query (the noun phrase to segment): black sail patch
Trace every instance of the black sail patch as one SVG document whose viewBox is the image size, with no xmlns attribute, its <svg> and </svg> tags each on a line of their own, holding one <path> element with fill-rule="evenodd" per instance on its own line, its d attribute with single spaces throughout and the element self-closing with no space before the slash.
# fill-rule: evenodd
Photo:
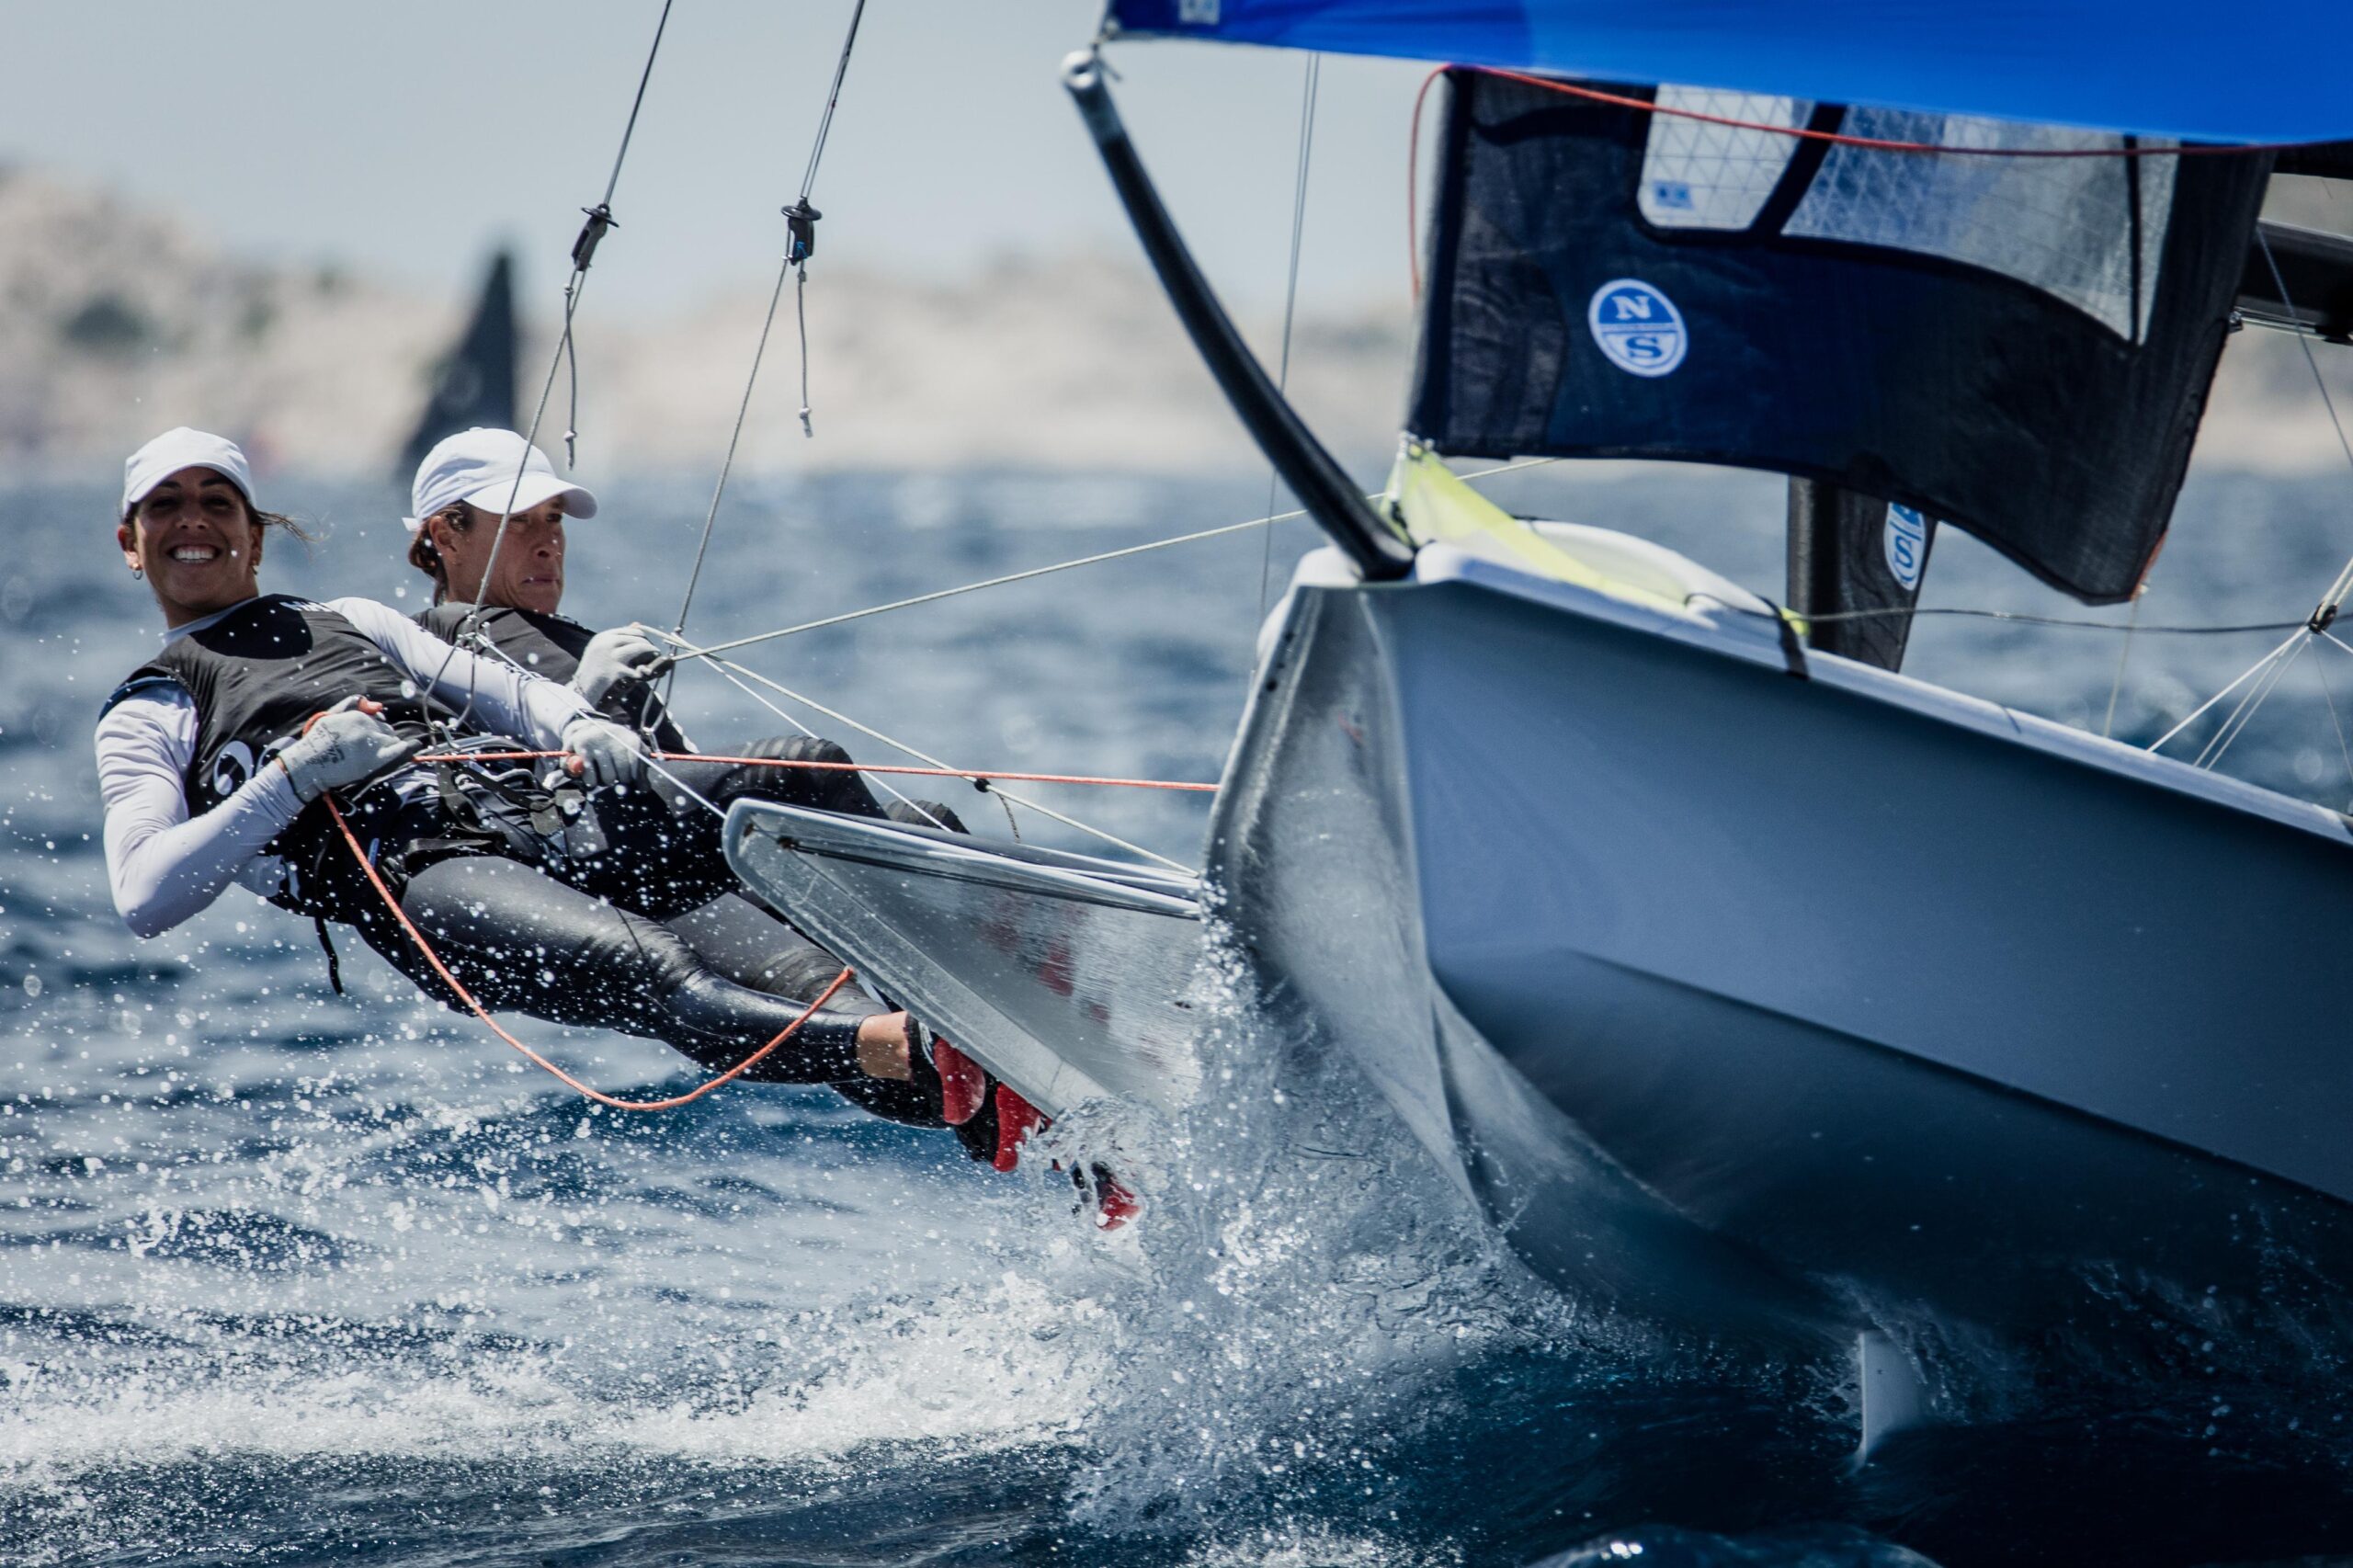
<svg viewBox="0 0 2353 1568">
<path fill-rule="evenodd" d="M 1981 152 L 2130 152 L 2133 140 L 2073 130 L 1665 87 L 1656 101 L 1744 123 L 1722 125 L 1576 99 L 1544 87 L 1473 72 L 1452 72 L 1409 429 L 1447 455 L 1663 459 L 1751 467 L 1829 482 L 1968 530 L 2053 585 L 2095 604 L 2129 597 L 2163 538 L 2222 346 L 2269 165 L 2268 154 L 2019 157 Z M 1893 153 L 1779 134 L 1772 127 L 1980 150 L 1955 153 Z"/>
</svg>

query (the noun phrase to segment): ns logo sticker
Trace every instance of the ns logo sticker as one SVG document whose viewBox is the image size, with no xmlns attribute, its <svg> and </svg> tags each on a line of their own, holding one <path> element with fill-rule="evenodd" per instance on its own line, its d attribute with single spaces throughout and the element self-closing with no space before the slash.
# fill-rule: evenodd
<svg viewBox="0 0 2353 1568">
<path fill-rule="evenodd" d="M 1884 554 L 1889 570 L 1900 586 L 1908 593 L 1918 589 L 1927 553 L 1927 523 L 1923 514 L 1915 508 L 1891 503 L 1886 515 L 1883 535 Z"/>
<path fill-rule="evenodd" d="M 1688 345 L 1688 333 L 1678 310 L 1663 292 L 1640 279 L 1621 278 L 1604 283 L 1593 295 L 1588 308 L 1588 327 L 1600 351 L 1618 368 L 1634 375 L 1652 379 L 1670 374 L 1683 362 Z"/>
</svg>

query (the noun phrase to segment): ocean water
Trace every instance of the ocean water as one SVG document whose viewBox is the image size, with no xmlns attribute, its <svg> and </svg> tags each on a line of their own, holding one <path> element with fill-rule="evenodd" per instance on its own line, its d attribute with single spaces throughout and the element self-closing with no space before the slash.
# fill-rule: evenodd
<svg viewBox="0 0 2353 1568">
<path fill-rule="evenodd" d="M 2313 1431 L 2340 1420 L 2345 1390 L 2315 1389 L 2293 1442 L 2202 1406 L 2092 1424 L 2062 1408 L 1857 1472 L 1844 1394 L 1613 1321 L 1526 1278 L 1358 1085 L 1281 1082 L 1279 1043 L 1236 1002 L 1211 1021 L 1200 1047 L 1219 1092 L 1179 1128 L 1103 1107 L 1057 1131 L 1067 1149 L 1117 1143 L 1151 1207 L 1119 1234 L 1095 1233 L 1041 1160 L 1009 1177 L 965 1163 L 947 1139 L 865 1119 L 824 1091 L 735 1087 L 663 1117 L 593 1108 L 345 942 L 348 996 L 334 995 L 309 927 L 235 890 L 188 926 L 142 944 L 108 904 L 87 733 L 99 699 L 153 642 L 154 611 L 111 548 L 105 485 L 0 490 L 0 1563 L 1358 1565 L 1624 1562 L 1800 1564 L 2286 1559 L 2353 1543 L 2353 1468 Z M 750 666 L 860 722 L 968 767 L 1211 778 L 1239 716 L 1256 626 L 1309 535 L 1296 523 L 953 599 L 753 649 Z M 881 474 L 737 483 L 695 600 L 694 631 L 732 636 L 1256 515 L 1265 481 Z M 1922 621 L 1912 672 L 2073 722 L 2151 741 L 2279 639 L 2151 635 L 2116 635 L 1953 618 Z M 2300 619 L 2353 547 L 2353 483 L 2196 475 L 2141 619 L 2149 625 Z M 1581 476 L 1556 467 L 1495 482 L 1515 507 L 1643 531 L 1778 595 L 1779 486 L 1747 475 Z M 568 609 L 593 622 L 675 618 L 707 491 L 693 476 L 619 486 L 574 537 Z M 2353 657 L 2322 646 L 2302 654 L 2222 761 L 2227 771 L 2342 809 L 2353 802 Z M 264 585 L 419 605 L 392 489 L 284 478 L 270 499 L 328 528 L 316 548 L 273 544 Z M 1147 849 L 1197 863 L 1200 798 L 1038 787 L 1039 798 Z M 658 1044 L 525 1022 L 521 1032 L 609 1091 L 677 1088 L 692 1073 Z M 1948 536 L 1932 563 L 1929 603 L 2084 616 L 1965 540 Z M 781 727 L 748 692 L 694 672 L 680 706 L 707 746 Z M 894 760 L 885 743 L 776 699 L 866 759 Z M 1014 832 L 999 805 L 949 792 L 983 835 Z M 1025 838 L 1087 849 L 1076 831 L 1024 814 Z"/>
</svg>

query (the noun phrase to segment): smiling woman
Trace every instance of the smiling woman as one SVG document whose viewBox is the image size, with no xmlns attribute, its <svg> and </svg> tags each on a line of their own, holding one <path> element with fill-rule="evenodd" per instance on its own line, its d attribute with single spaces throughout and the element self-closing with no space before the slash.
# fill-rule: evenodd
<svg viewBox="0 0 2353 1568">
<path fill-rule="evenodd" d="M 697 863 L 642 778 L 642 744 L 562 685 L 450 646 L 380 603 L 350 597 L 322 604 L 257 591 L 266 538 L 285 521 L 258 508 L 243 451 L 221 437 L 180 427 L 154 439 L 130 459 L 116 537 L 129 568 L 147 579 L 168 627 L 163 646 L 108 699 L 96 733 L 108 865 L 117 907 L 137 935 L 154 937 L 208 906 L 233 881 L 318 922 L 346 924 L 431 994 L 450 997 L 385 902 L 427 934 L 460 981 L 488 1006 L 660 1038 L 706 1066 L 730 1067 L 766 1040 L 780 1040 L 751 1076 L 790 1082 L 910 1081 L 938 1103 L 938 1076 L 912 1041 L 909 1019 L 869 1002 L 817 1009 L 724 979 L 658 918 L 710 897 L 705 884 L 725 868 Z M 569 753 L 578 778 L 491 763 L 423 765 L 411 760 L 429 735 L 447 747 Z M 324 802 L 331 791 L 370 860 L 359 866 Z M 645 865 L 666 867 L 677 891 L 642 872 Z"/>
<path fill-rule="evenodd" d="M 131 486 L 152 485 L 136 502 L 127 504 L 117 537 L 131 572 L 146 579 L 172 629 L 255 597 L 266 533 L 273 528 L 308 538 L 291 517 L 253 507 L 244 485 L 212 463 L 194 462 L 165 472 L 162 477 L 133 476 Z M 153 467 L 185 456 L 220 458 L 195 431 L 181 427 L 142 449 Z"/>
</svg>

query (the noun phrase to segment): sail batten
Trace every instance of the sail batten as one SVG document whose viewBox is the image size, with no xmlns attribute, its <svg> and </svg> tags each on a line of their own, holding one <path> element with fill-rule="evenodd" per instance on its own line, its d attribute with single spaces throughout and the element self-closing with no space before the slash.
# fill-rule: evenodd
<svg viewBox="0 0 2353 1568">
<path fill-rule="evenodd" d="M 1630 85 L 1677 80 L 1727 91 L 2225 142 L 2312 142 L 2353 135 L 2353 102 L 2342 89 L 2343 61 L 2353 53 L 2353 10 L 2337 0 L 2281 0 L 2253 28 L 2188 0 L 1994 0 L 1970 5 L 1833 0 L 1726 6 L 1713 0 L 1111 0 L 1110 20 L 1119 32 L 1529 70 Z"/>
</svg>

